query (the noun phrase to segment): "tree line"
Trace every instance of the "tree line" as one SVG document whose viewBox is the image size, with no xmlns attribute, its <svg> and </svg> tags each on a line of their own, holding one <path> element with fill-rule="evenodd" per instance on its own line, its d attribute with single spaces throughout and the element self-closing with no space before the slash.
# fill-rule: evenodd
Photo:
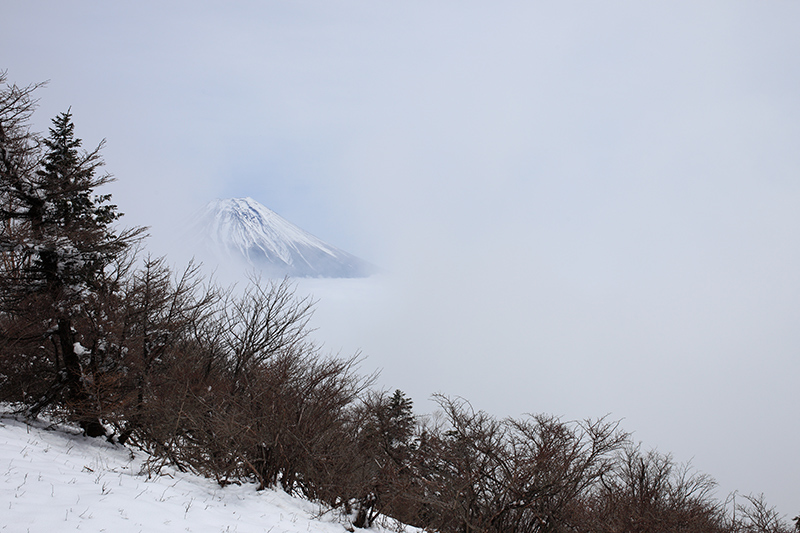
<svg viewBox="0 0 800 533">
<path fill-rule="evenodd" d="M 18 87 L 0 77 L 0 401 L 26 417 L 47 416 L 79 425 L 86 435 L 148 451 L 147 469 L 156 474 L 165 464 L 210 477 L 222 485 L 256 481 L 260 489 L 277 486 L 347 513 L 354 528 L 369 528 L 381 516 L 442 533 L 501 532 L 622 532 L 787 533 L 793 529 L 762 497 L 716 500 L 713 480 L 664 454 L 641 449 L 616 422 L 604 419 L 567 422 L 545 414 L 501 420 L 475 409 L 464 399 L 434 396 L 440 408 L 433 415 L 419 416 L 405 393 L 374 390 L 374 376 L 359 374 L 358 359 L 327 356 L 308 337 L 313 301 L 296 297 L 289 282 L 254 279 L 238 294 L 207 282 L 193 263 L 176 273 L 162 259 L 143 254 L 144 228 L 119 229 L 120 213 L 109 195 L 95 192 L 113 178 L 102 170 L 101 145 L 88 151 L 76 136 L 70 110 L 55 117 L 46 136 L 31 130 L 37 85 Z"/>
</svg>

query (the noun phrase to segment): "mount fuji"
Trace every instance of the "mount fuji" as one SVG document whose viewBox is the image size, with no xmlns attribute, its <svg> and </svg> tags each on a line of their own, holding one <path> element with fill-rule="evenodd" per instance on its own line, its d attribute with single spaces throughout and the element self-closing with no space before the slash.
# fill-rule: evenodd
<svg viewBox="0 0 800 533">
<path fill-rule="evenodd" d="M 205 252 L 210 253 L 216 260 L 227 263 L 241 262 L 260 271 L 269 277 L 309 277 L 346 278 L 367 277 L 377 272 L 377 268 L 366 261 L 326 243 L 284 219 L 252 198 L 217 199 L 211 202 L 197 215 L 192 232 Z"/>
</svg>

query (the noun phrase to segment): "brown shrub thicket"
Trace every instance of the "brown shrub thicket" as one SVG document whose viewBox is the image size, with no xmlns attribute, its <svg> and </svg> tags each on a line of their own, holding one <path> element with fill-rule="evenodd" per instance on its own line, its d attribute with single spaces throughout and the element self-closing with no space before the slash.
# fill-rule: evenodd
<svg viewBox="0 0 800 533">
<path fill-rule="evenodd" d="M 618 454 L 611 469 L 592 490 L 585 501 L 586 517 L 593 530 L 600 532 L 643 532 L 658 531 L 711 532 L 728 530 L 722 505 L 711 497 L 715 484 L 710 477 L 692 471 L 688 465 L 676 465 L 670 456 L 661 454 L 655 451 L 643 452 L 639 446 L 633 446 L 628 443 Z"/>
<path fill-rule="evenodd" d="M 419 473 L 423 481 L 420 499 L 422 504 L 420 521 L 442 531 L 484 532 L 517 531 L 556 531 L 579 527 L 580 498 L 604 474 L 612 468 L 613 453 L 626 443 L 627 435 L 619 431 L 616 424 L 601 420 L 578 423 L 565 423 L 553 417 L 542 415 L 520 419 L 498 420 L 482 412 L 475 412 L 467 402 L 439 396 L 443 418 L 425 430 L 420 439 Z"/>
</svg>

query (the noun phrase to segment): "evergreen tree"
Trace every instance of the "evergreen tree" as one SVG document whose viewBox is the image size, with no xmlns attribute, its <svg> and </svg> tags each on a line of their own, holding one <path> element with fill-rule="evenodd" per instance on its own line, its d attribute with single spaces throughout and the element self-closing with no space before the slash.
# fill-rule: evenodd
<svg viewBox="0 0 800 533">
<path fill-rule="evenodd" d="M 93 189 L 110 181 L 109 175 L 97 175 L 97 170 L 102 164 L 99 154 L 100 147 L 89 153 L 80 153 L 81 140 L 74 137 L 74 128 L 70 112 L 65 112 L 55 118 L 48 138 L 43 141 L 47 149 L 41 168 L 38 172 L 37 195 L 30 207 L 29 217 L 36 246 L 30 280 L 30 288 L 37 291 L 44 290 L 56 298 L 60 308 L 80 307 L 87 292 L 99 290 L 106 267 L 130 245 L 129 239 L 116 235 L 111 224 L 121 216 L 115 205 L 108 204 L 111 195 L 93 196 Z"/>
<path fill-rule="evenodd" d="M 415 422 L 415 418 L 413 414 L 413 401 L 405 395 L 403 391 L 396 389 L 389 401 L 386 423 L 387 427 L 385 433 L 389 449 L 396 450 L 404 446 L 408 446 L 413 433 Z"/>
<path fill-rule="evenodd" d="M 88 342 L 89 330 L 102 331 L 96 322 L 106 315 L 97 305 L 116 291 L 114 269 L 143 234 L 142 228 L 118 232 L 112 225 L 121 216 L 115 205 L 109 203 L 110 195 L 94 195 L 94 189 L 110 181 L 112 176 L 97 172 L 103 163 L 100 154 L 101 145 L 91 152 L 81 151 L 81 140 L 76 138 L 70 112 L 62 113 L 54 119 L 47 138 L 39 139 L 30 133 L 26 121 L 34 109 L 29 90 L 23 97 L 15 86 L 0 93 L 0 214 L 3 231 L 1 241 L 3 279 L 0 283 L 0 318 L 3 322 L 2 355 L 5 360 L 12 357 L 14 369 L 38 376 L 37 384 L 30 383 L 30 376 L 14 379 L 5 374 L 0 384 L 2 399 L 21 401 L 29 406 L 29 414 L 34 415 L 47 406 L 66 406 L 88 435 L 97 436 L 105 433 L 93 408 L 89 387 L 98 368 L 96 355 L 83 346 L 102 347 L 96 338 Z"/>
<path fill-rule="evenodd" d="M 358 528 L 370 527 L 380 513 L 399 516 L 408 511 L 412 515 L 411 504 L 406 497 L 413 482 L 410 466 L 412 455 L 415 449 L 413 440 L 416 423 L 416 418 L 413 413 L 413 401 L 400 390 L 396 390 L 390 397 L 383 393 L 374 394 L 366 399 L 363 425 L 360 432 L 358 466 L 363 481 L 356 502 L 356 516 L 353 523 Z"/>
</svg>

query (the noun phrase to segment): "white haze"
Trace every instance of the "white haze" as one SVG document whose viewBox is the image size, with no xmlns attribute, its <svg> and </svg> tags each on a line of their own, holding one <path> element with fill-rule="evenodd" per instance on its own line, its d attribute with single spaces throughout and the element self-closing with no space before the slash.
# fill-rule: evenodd
<svg viewBox="0 0 800 533">
<path fill-rule="evenodd" d="M 112 189 L 130 224 L 152 225 L 151 249 L 179 258 L 182 221 L 213 197 L 251 196 L 314 235 L 385 268 L 384 275 L 364 280 L 304 280 L 299 287 L 318 296 L 317 334 L 332 351 L 364 353 L 363 370 L 384 369 L 379 384 L 411 393 L 421 411 L 432 409 L 427 396 L 436 391 L 467 397 L 475 407 L 502 416 L 544 411 L 573 418 L 611 415 L 643 442 L 716 477 L 722 498 L 728 491 L 761 492 L 785 514 L 799 511 L 800 296 L 800 3 L 726 0 L 705 2 L 434 2 L 270 2 L 226 4 L 207 2 L 137 2 L 134 7 L 54 2 L 11 3 L 3 8 L 2 65 L 17 84 L 51 79 L 41 98 L 38 127 L 71 104 L 78 134 L 90 145 L 105 137 L 107 168 L 120 179 Z"/>
</svg>

